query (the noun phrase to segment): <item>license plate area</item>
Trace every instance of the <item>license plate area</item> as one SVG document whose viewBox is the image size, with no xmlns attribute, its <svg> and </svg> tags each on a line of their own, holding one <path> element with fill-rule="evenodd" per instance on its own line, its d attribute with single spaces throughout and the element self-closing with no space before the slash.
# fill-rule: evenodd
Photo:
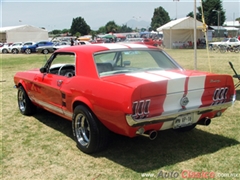
<svg viewBox="0 0 240 180">
<path fill-rule="evenodd" d="M 192 114 L 187 114 L 179 116 L 173 121 L 173 129 L 176 129 L 192 125 L 193 119 L 193 114 L 191 113 Z"/>
</svg>

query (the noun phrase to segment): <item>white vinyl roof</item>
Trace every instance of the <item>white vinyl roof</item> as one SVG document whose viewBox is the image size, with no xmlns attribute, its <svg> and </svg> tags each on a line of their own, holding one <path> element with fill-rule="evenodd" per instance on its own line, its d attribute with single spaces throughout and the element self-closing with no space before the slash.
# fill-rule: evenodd
<svg viewBox="0 0 240 180">
<path fill-rule="evenodd" d="M 161 31 L 165 29 L 165 30 L 168 29 L 194 29 L 194 18 L 190 17 L 185 17 L 183 18 L 177 19 L 169 22 L 158 28 L 157 27 L 157 31 Z M 197 22 L 196 23 L 197 29 L 201 29 L 201 28 L 203 25 L 203 23 L 197 20 L 196 20 Z"/>
</svg>

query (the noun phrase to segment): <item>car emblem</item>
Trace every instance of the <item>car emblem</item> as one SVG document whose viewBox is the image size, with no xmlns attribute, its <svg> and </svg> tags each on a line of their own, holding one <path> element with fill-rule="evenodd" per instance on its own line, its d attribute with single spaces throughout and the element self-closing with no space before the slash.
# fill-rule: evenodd
<svg viewBox="0 0 240 180">
<path fill-rule="evenodd" d="M 182 97 L 180 101 L 180 105 L 184 107 L 189 103 L 189 101 L 188 97 L 184 96 L 185 97 Z"/>
</svg>

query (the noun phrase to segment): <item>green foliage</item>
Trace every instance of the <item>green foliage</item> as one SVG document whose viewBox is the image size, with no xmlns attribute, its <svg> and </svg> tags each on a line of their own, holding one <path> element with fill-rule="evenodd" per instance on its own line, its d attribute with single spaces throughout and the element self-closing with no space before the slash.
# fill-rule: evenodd
<svg viewBox="0 0 240 180">
<path fill-rule="evenodd" d="M 66 33 L 70 32 L 70 29 L 63 29 L 62 32 L 63 34 Z"/>
<path fill-rule="evenodd" d="M 168 12 L 164 11 L 166 10 L 160 6 L 160 7 L 155 9 L 154 12 L 151 23 L 151 27 L 154 31 L 155 30 L 159 27 L 169 22 L 170 20 L 170 18 Z"/>
<path fill-rule="evenodd" d="M 56 34 L 61 34 L 63 32 L 60 30 L 54 30 L 53 29 L 52 34 L 58 35 Z"/>
<path fill-rule="evenodd" d="M 192 17 L 193 19 L 194 15 L 193 12 L 191 12 L 187 14 L 186 17 Z"/>
<path fill-rule="evenodd" d="M 70 31 L 72 35 L 76 35 L 77 31 L 78 32 L 82 35 L 86 35 L 89 34 L 90 30 L 90 26 L 88 25 L 87 24 L 84 19 L 85 18 L 79 17 L 75 18 L 73 18 L 72 24 L 70 30 Z"/>
<path fill-rule="evenodd" d="M 132 32 L 132 28 L 128 27 L 127 24 L 123 24 L 123 25 L 118 27 L 119 32 L 123 33 L 128 32 Z"/>
<path fill-rule="evenodd" d="M 217 26 L 219 20 L 219 25 L 222 26 L 226 19 L 225 12 L 223 11 L 222 2 L 221 0 L 203 0 L 202 2 L 204 18 L 205 19 L 205 23 L 210 26 Z M 196 19 L 200 21 L 202 21 L 202 7 L 200 6 L 198 7 L 197 8 L 198 12 L 196 14 Z M 194 17 L 193 11 L 186 15 L 192 17 Z M 219 12 L 219 16 L 218 18 L 218 14 Z"/>
<path fill-rule="evenodd" d="M 113 21 L 110 21 L 105 25 L 106 33 L 112 32 L 115 33 L 118 31 L 118 25 L 115 25 L 117 24 Z"/>
<path fill-rule="evenodd" d="M 97 32 L 98 34 L 102 34 L 106 33 L 106 29 L 105 26 L 101 26 L 98 30 Z"/>
</svg>

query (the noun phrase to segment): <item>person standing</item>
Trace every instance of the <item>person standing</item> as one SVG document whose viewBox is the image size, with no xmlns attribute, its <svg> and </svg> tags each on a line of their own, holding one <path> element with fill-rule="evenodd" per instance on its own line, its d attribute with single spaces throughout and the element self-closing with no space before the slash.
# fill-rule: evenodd
<svg viewBox="0 0 240 180">
<path fill-rule="evenodd" d="M 74 44 L 74 42 L 72 38 L 70 39 L 71 45 L 72 47 Z"/>
</svg>

